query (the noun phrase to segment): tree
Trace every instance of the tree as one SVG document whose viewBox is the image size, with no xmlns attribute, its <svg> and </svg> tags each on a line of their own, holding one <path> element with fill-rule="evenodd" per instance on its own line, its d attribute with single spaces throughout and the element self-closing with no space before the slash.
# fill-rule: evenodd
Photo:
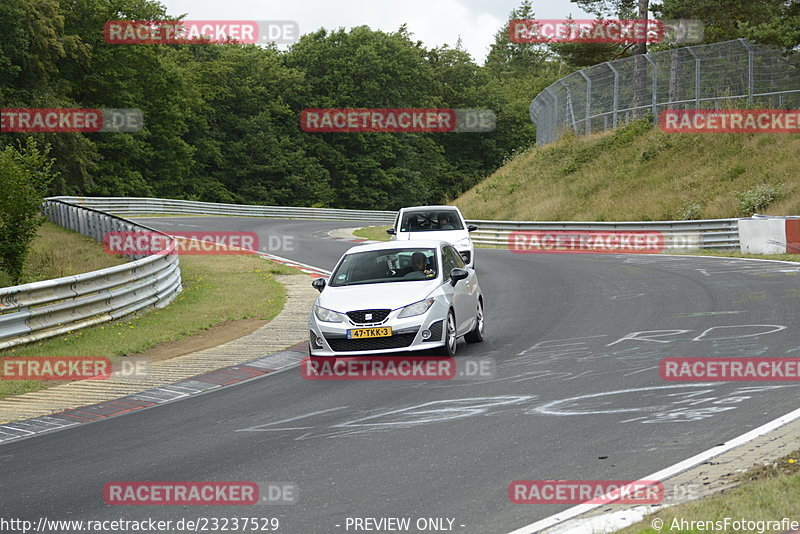
<svg viewBox="0 0 800 534">
<path fill-rule="evenodd" d="M 649 20 L 649 0 L 571 0 L 587 11 L 601 17 L 610 15 L 622 19 L 634 17 L 638 20 Z M 634 79 L 633 98 L 634 116 L 642 116 L 647 113 L 644 107 L 647 94 L 647 85 L 648 81 L 647 70 L 647 62 L 643 55 L 647 53 L 647 44 L 644 40 L 640 42 L 631 43 L 634 58 Z"/>
<path fill-rule="evenodd" d="M 304 76 L 302 86 L 286 97 L 296 114 L 295 124 L 299 123 L 300 111 L 309 108 L 444 108 L 447 104 L 441 95 L 434 68 L 426 58 L 427 52 L 420 42 L 414 42 L 404 26 L 391 34 L 361 26 L 347 31 L 341 29 L 330 32 L 324 29 L 303 36 L 284 57 L 286 66 L 302 71 Z M 340 207 L 367 209 L 394 209 L 428 199 L 434 201 L 440 183 L 451 168 L 440 145 L 430 133 L 302 133 L 309 156 L 320 162 L 329 174 L 334 195 L 333 204 Z"/>
<path fill-rule="evenodd" d="M 512 9 L 508 17 L 508 23 L 498 30 L 484 65 L 494 76 L 517 76 L 523 74 L 534 74 L 541 70 L 552 56 L 546 47 L 537 43 L 517 43 L 511 41 L 509 33 L 509 24 L 514 20 L 523 20 L 536 19 L 530 0 L 523 0 L 519 8 Z"/>
<path fill-rule="evenodd" d="M 10 145 L 0 150 L 0 266 L 10 277 L 13 284 L 21 284 L 23 277 L 23 268 L 30 244 L 44 219 L 39 214 L 39 208 L 46 194 L 48 186 L 53 177 L 53 160 L 48 157 L 48 147 L 40 151 L 34 139 L 28 139 L 27 143 L 16 149 Z"/>
<path fill-rule="evenodd" d="M 665 19 L 675 19 L 684 18 L 701 20 L 705 26 L 705 42 L 716 42 L 742 38 L 747 38 L 759 43 L 781 47 L 788 52 L 797 50 L 800 45 L 800 0 L 763 0 L 756 2 L 749 0 L 695 0 L 688 2 L 681 0 L 662 0 L 653 6 L 653 12 Z"/>
</svg>

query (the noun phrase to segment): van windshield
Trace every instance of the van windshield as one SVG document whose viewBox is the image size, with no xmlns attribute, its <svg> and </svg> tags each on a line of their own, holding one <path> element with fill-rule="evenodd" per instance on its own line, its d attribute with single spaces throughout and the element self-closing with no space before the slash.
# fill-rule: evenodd
<svg viewBox="0 0 800 534">
<path fill-rule="evenodd" d="M 417 232 L 434 231 L 463 230 L 464 228 L 460 218 L 455 210 L 432 210 L 430 211 L 411 211 L 404 213 L 400 228 L 400 232 Z"/>
</svg>

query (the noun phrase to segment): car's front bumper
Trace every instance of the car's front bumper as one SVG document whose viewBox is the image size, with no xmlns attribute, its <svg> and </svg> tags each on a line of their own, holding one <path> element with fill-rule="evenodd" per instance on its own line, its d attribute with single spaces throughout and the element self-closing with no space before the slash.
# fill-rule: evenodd
<svg viewBox="0 0 800 534">
<path fill-rule="evenodd" d="M 366 325 L 356 324 L 349 320 L 341 323 L 331 323 L 319 321 L 312 311 L 309 320 L 309 343 L 311 355 L 318 357 L 355 356 L 369 354 L 387 354 L 436 348 L 444 345 L 444 327 L 449 307 L 437 300 L 426 313 L 417 316 L 405 318 L 397 318 L 399 310 L 392 311 L 383 323 Z M 347 339 L 347 330 L 374 327 L 392 327 L 392 335 L 387 337 L 358 339 Z"/>
</svg>

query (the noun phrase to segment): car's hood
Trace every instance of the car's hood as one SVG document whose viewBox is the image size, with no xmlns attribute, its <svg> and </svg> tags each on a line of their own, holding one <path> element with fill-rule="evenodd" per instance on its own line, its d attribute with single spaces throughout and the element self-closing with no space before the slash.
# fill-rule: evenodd
<svg viewBox="0 0 800 534">
<path fill-rule="evenodd" d="M 410 240 L 418 240 L 423 239 L 438 240 L 453 244 L 461 240 L 469 237 L 469 232 L 466 230 L 446 230 L 443 231 L 406 232 L 402 234 L 402 238 Z"/>
<path fill-rule="evenodd" d="M 344 313 L 355 310 L 372 309 L 396 309 L 424 299 L 442 283 L 435 279 L 428 281 L 408 281 L 335 287 L 327 286 L 319 296 L 318 304 L 322 307 Z"/>
</svg>

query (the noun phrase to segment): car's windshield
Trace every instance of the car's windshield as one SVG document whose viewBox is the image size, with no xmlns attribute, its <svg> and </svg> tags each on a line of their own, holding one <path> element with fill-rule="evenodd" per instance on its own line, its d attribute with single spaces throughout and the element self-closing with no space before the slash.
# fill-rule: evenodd
<svg viewBox="0 0 800 534">
<path fill-rule="evenodd" d="M 437 267 L 436 250 L 432 248 L 405 248 L 399 249 L 369 251 L 349 254 L 345 256 L 330 278 L 330 285 L 335 287 L 342 286 L 379 283 L 431 280 L 437 277 Z"/>
<path fill-rule="evenodd" d="M 460 218 L 455 210 L 431 210 L 429 211 L 412 211 L 406 212 L 403 216 L 400 227 L 400 232 L 418 232 L 431 231 L 464 230 Z"/>
</svg>

